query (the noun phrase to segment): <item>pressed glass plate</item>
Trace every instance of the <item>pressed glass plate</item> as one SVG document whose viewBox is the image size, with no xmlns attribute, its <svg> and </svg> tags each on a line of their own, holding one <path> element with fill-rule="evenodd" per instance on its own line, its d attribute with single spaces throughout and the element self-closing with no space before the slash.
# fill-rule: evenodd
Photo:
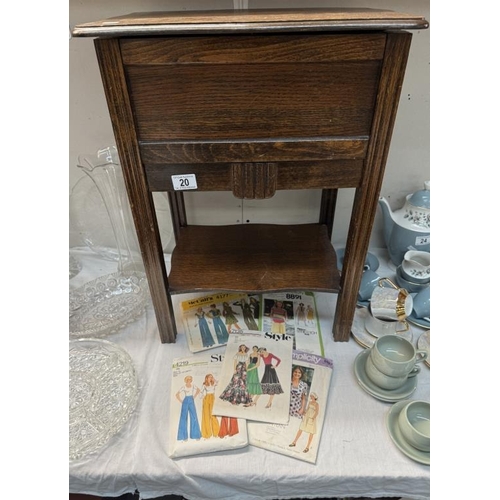
<svg viewBox="0 0 500 500">
<path fill-rule="evenodd" d="M 149 296 L 147 280 L 144 273 L 133 273 L 127 274 L 118 272 L 102 276 L 89 282 L 77 289 L 70 292 L 69 297 L 69 338 L 74 339 L 91 337 L 99 338 L 116 332 L 137 319 L 144 312 Z"/>
<path fill-rule="evenodd" d="M 74 461 L 96 451 L 105 445 L 118 432 L 128 420 L 135 409 L 138 397 L 138 382 L 136 372 L 130 355 L 122 348 L 115 344 L 105 340 L 91 339 L 69 340 L 69 460 Z"/>
</svg>

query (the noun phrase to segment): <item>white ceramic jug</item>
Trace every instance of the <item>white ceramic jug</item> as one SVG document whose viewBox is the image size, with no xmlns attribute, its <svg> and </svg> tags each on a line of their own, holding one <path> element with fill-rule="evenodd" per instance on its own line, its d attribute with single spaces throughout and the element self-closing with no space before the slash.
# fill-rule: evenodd
<svg viewBox="0 0 500 500">
<path fill-rule="evenodd" d="M 411 250 L 405 253 L 403 261 L 401 265 L 403 273 L 403 277 L 413 282 L 426 282 L 430 281 L 430 252 Z"/>
</svg>

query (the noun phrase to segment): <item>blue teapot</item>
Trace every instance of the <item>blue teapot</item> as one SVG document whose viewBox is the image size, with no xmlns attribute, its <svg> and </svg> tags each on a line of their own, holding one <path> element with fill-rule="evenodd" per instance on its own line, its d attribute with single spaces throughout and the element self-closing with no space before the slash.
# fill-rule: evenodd
<svg viewBox="0 0 500 500">
<path fill-rule="evenodd" d="M 391 261 L 394 265 L 398 266 L 402 263 L 405 253 L 409 250 L 418 250 L 430 252 L 430 181 L 424 182 L 424 189 L 408 195 L 404 206 L 400 209 L 393 212 L 387 200 L 383 197 L 379 197 L 379 203 L 381 207 L 384 219 L 384 237 Z"/>
</svg>

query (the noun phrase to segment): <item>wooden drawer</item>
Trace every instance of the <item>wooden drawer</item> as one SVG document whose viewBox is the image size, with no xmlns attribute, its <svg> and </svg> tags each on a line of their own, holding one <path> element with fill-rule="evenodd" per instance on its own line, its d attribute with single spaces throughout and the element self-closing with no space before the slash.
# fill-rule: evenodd
<svg viewBox="0 0 500 500">
<path fill-rule="evenodd" d="M 303 147 L 307 147 L 307 159 L 318 160 L 333 158 L 344 140 L 349 155 L 355 144 L 350 141 L 366 141 L 370 133 L 386 34 L 371 35 L 323 34 L 202 37 L 198 36 L 149 39 L 125 39 L 120 42 L 132 107 L 140 144 L 162 151 L 160 144 L 164 144 L 166 160 L 175 163 L 230 161 L 249 161 L 242 157 L 250 142 L 261 141 L 260 161 L 268 161 L 301 159 L 300 154 Z M 275 145 L 287 137 L 288 156 L 275 158 L 284 149 Z M 359 158 L 359 147 L 353 156 Z M 214 155 L 214 143 L 218 149 Z"/>
<path fill-rule="evenodd" d="M 234 164 L 226 163 L 198 164 L 152 164 L 146 165 L 146 174 L 150 191 L 173 191 L 172 175 L 195 174 L 197 181 L 197 191 L 232 191 L 238 197 L 242 198 L 253 197 L 248 195 L 248 191 L 242 188 L 242 184 L 246 185 L 250 182 L 255 185 L 266 184 L 262 188 L 267 197 L 273 196 L 275 190 L 352 188 L 359 186 L 362 178 L 364 162 L 360 160 L 341 160 L 332 162 L 320 161 L 298 162 Z M 266 175 L 267 169 L 274 169 L 272 174 Z M 255 174 L 251 173 L 252 167 L 255 167 Z M 247 171 L 240 173 L 239 167 Z M 240 195 L 245 191 L 247 195 Z M 251 166 L 245 169 L 246 164 Z"/>
</svg>

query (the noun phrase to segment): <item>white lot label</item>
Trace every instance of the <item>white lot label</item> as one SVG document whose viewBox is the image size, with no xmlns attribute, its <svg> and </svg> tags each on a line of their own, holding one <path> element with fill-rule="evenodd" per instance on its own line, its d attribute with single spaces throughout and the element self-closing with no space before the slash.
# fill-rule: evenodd
<svg viewBox="0 0 500 500">
<path fill-rule="evenodd" d="M 430 235 L 426 235 L 428 236 L 420 236 L 416 237 L 415 244 L 415 246 L 421 246 L 430 244 Z"/>
<path fill-rule="evenodd" d="M 182 175 L 172 175 L 172 183 L 175 190 L 182 190 L 197 189 L 197 185 L 196 178 L 195 174 L 184 174 Z"/>
</svg>

